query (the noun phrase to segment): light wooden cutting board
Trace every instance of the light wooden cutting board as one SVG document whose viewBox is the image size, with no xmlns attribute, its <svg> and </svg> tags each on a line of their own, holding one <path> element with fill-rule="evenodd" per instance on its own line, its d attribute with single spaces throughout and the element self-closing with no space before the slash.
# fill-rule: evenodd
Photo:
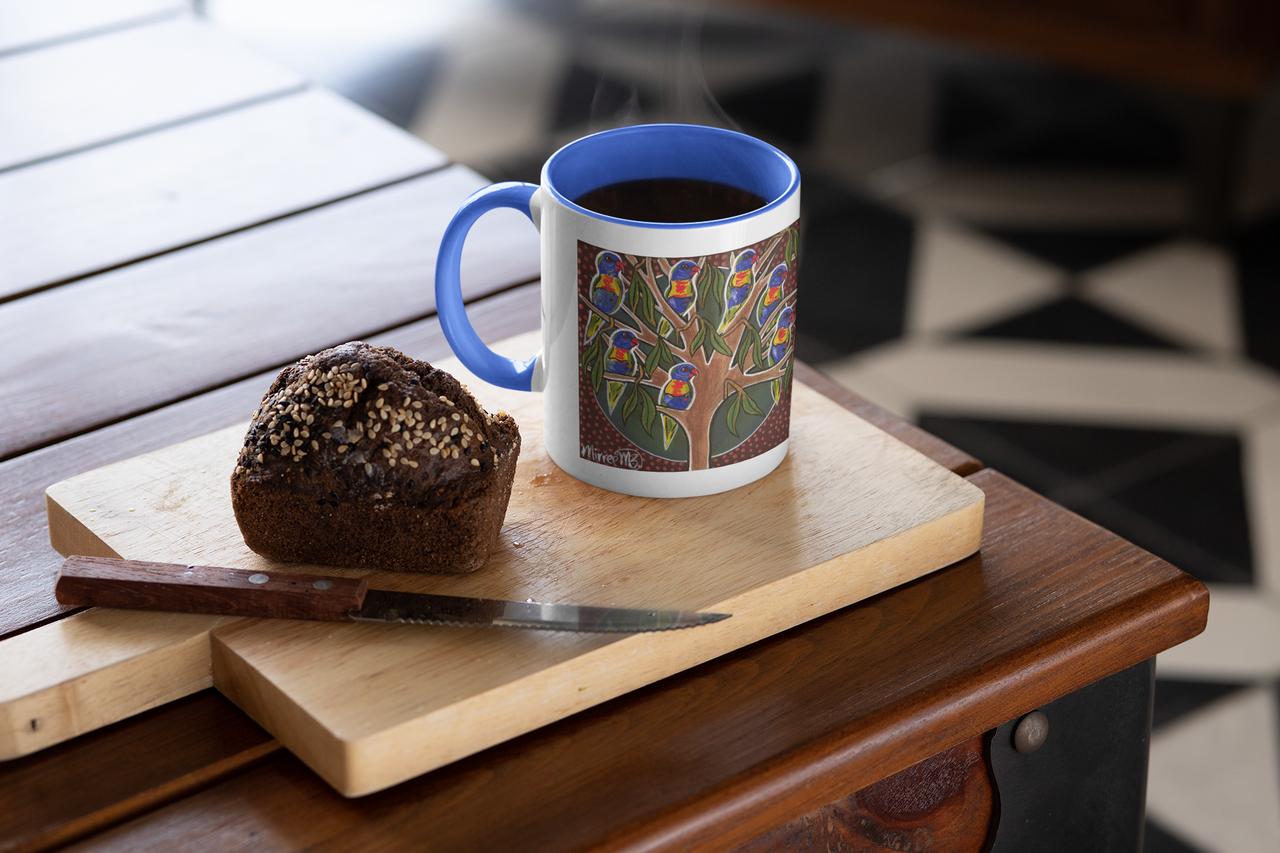
<svg viewBox="0 0 1280 853">
<path fill-rule="evenodd" d="M 515 599 L 726 612 L 733 618 L 694 629 L 622 636 L 483 628 L 317 623 L 93 609 L 0 643 L 0 758 L 26 754 L 213 684 L 346 796 L 371 793 L 938 569 L 978 550 L 982 527 L 983 492 L 810 388 L 795 384 L 790 451 L 777 471 L 752 485 L 722 495 L 674 500 L 634 498 L 595 489 L 565 475 L 547 458 L 541 434 L 541 397 L 487 386 L 453 363 L 445 363 L 489 409 L 510 411 L 522 427 L 523 447 L 502 537 L 488 565 L 473 575 L 454 577 L 332 569 L 271 563 L 246 549 L 230 507 L 229 478 L 245 430 L 225 430 L 72 478 L 47 489 L 51 541 L 58 552 L 170 562 L 367 576 L 372 587 Z M 503 348 L 526 355 L 537 347 L 527 336 Z"/>
</svg>

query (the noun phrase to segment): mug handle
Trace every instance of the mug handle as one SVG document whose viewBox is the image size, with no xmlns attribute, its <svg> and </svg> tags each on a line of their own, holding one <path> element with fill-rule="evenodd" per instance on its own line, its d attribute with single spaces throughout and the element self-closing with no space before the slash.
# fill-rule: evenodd
<svg viewBox="0 0 1280 853">
<path fill-rule="evenodd" d="M 533 390 L 535 372 L 540 356 L 524 361 L 511 359 L 493 352 L 477 335 L 467 317 L 461 291 L 460 267 L 463 244 L 472 225 L 486 212 L 503 207 L 520 210 L 537 225 L 530 204 L 539 186 L 522 182 L 503 182 L 490 185 L 474 193 L 464 201 L 447 226 L 441 240 L 435 275 L 435 294 L 436 308 L 444 334 L 454 353 L 465 366 L 480 379 L 498 387 L 527 391 Z"/>
</svg>

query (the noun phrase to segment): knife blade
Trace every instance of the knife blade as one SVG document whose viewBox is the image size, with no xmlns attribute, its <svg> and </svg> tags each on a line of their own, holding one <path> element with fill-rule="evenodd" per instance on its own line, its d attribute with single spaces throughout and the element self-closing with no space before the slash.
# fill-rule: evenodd
<svg viewBox="0 0 1280 853">
<path fill-rule="evenodd" d="M 68 557 L 62 564 L 54 590 L 59 603 L 116 608 L 326 621 L 391 622 L 457 626 L 489 626 L 584 632 L 625 633 L 669 630 L 709 624 L 727 618 L 730 614 L 680 611 L 635 609 L 452 596 L 370 589 L 365 579 L 255 571 L 227 568 L 79 556 Z"/>
</svg>

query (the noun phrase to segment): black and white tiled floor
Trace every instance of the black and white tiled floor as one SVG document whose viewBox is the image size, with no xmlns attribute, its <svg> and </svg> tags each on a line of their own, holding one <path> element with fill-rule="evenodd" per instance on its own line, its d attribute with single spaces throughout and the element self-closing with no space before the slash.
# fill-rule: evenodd
<svg viewBox="0 0 1280 853">
<path fill-rule="evenodd" d="M 800 163 L 805 183 L 800 355 L 849 387 L 922 425 L 1031 487 L 1200 577 L 1212 588 L 1209 628 L 1203 636 L 1160 656 L 1148 795 L 1147 853 L 1269 853 L 1280 849 L 1280 218 L 1280 89 L 1259 103 L 1242 153 L 1241 227 L 1214 241 L 1189 238 L 1190 201 L 1179 167 L 1185 139 L 1163 106 L 1179 97 L 967 52 L 953 46 L 715 5 L 611 0 L 474 0 L 470 2 L 206 0 L 207 14 L 251 43 L 396 122 L 492 179 L 535 179 L 540 162 L 559 145 L 586 132 L 637 120 L 681 120 L 740 127 L 780 145 Z"/>
</svg>

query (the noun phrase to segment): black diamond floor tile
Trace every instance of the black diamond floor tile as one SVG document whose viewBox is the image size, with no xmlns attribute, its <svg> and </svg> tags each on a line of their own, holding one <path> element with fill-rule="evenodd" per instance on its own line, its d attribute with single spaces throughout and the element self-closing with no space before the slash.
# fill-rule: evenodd
<svg viewBox="0 0 1280 853">
<path fill-rule="evenodd" d="M 1240 291 L 1241 313 L 1246 352 L 1250 358 L 1280 371 L 1280 257 L 1280 214 L 1255 225 L 1241 235 L 1237 242 L 1237 272 Z"/>
<path fill-rule="evenodd" d="M 972 337 L 1028 340 L 1048 342 L 1177 350 L 1181 347 L 1073 296 L 1067 296 L 1017 316 L 1009 318 L 970 332 Z"/>
<path fill-rule="evenodd" d="M 904 330 L 908 277 L 914 243 L 914 224 L 909 218 L 856 195 L 832 181 L 806 176 L 803 204 L 802 256 L 799 277 L 798 326 L 809 347 L 800 357 L 820 361 L 861 350 L 900 337 Z"/>
<path fill-rule="evenodd" d="M 1189 713 L 1219 700 L 1248 686 L 1247 685 L 1224 682 L 1204 682 L 1156 677 L 1152 725 L 1154 730 L 1170 723 Z"/>
<path fill-rule="evenodd" d="M 1002 63 L 987 63 L 951 69 L 940 76 L 934 138 L 937 152 L 944 159 L 999 166 L 1095 167 L 1146 170 L 1173 170 L 1182 162 L 1182 141 L 1176 127 L 1146 100 L 1129 90 L 1101 80 L 1045 68 Z"/>
<path fill-rule="evenodd" d="M 720 105 L 730 117 L 746 126 L 747 130 L 757 133 L 782 147 L 807 145 L 812 141 L 820 102 L 824 75 L 821 70 L 810 70 L 797 75 L 778 78 L 746 89 L 719 96 Z"/>
<path fill-rule="evenodd" d="M 1193 845 L 1172 832 L 1164 828 L 1157 822 L 1148 818 L 1145 825 L 1143 848 L 1142 853 L 1206 853 L 1200 848 Z"/>
<path fill-rule="evenodd" d="M 1152 549 L 1173 562 L 1196 567 L 1187 569 L 1206 581 L 1248 583 L 1251 579 L 1252 559 L 1243 486 L 1240 443 L 1233 436 L 1189 442 L 1187 461 L 1113 493 L 1116 501 L 1142 518 L 1156 521 L 1166 532 L 1132 530 L 1132 540 L 1159 542 L 1160 550 Z M 1188 548 L 1192 545 L 1205 553 L 1194 553 Z"/>
<path fill-rule="evenodd" d="M 989 227 L 982 230 L 988 234 L 1025 252 L 1070 272 L 1079 273 L 1102 265 L 1169 240 L 1174 234 L 1164 230 L 1140 230 L 1096 231 L 1023 229 Z"/>
<path fill-rule="evenodd" d="M 954 417 L 925 414 L 918 420 L 922 427 L 982 459 L 984 463 L 1207 582 L 1252 584 L 1252 554 L 1246 513 L 1239 440 L 1234 436 Z"/>
</svg>

